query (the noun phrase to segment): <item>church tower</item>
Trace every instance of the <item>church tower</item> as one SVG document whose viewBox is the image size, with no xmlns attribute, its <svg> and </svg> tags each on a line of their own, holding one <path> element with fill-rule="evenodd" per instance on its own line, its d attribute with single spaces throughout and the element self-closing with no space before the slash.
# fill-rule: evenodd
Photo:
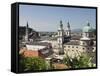
<svg viewBox="0 0 100 76">
<path fill-rule="evenodd" d="M 68 21 L 67 25 L 66 34 L 67 37 L 71 37 L 71 33 L 70 24 Z"/>
<path fill-rule="evenodd" d="M 91 28 L 89 21 L 87 24 L 83 29 L 82 38 L 80 40 L 80 45 L 85 46 L 92 46 L 93 44 L 92 36 L 93 32 L 92 26 Z"/>
<path fill-rule="evenodd" d="M 28 37 L 28 30 L 29 26 L 27 21 L 27 23 L 25 33 L 25 41 L 27 44 L 29 40 Z"/>
<path fill-rule="evenodd" d="M 57 42 L 58 40 L 58 46 L 59 48 L 58 47 L 59 53 L 60 54 L 64 54 L 64 49 L 63 45 L 64 39 L 64 33 L 62 21 L 60 21 L 60 27 L 58 29 L 58 37 Z"/>
<path fill-rule="evenodd" d="M 83 51 L 81 52 L 86 53 L 92 58 L 91 61 L 94 62 L 96 58 L 95 55 L 95 51 L 93 50 L 97 48 L 95 48 L 95 43 L 93 39 L 93 31 L 94 31 L 92 27 L 91 28 L 89 21 L 87 24 L 83 29 L 82 38 L 80 38 L 80 43 L 81 47 L 80 45 L 80 51 Z"/>
</svg>

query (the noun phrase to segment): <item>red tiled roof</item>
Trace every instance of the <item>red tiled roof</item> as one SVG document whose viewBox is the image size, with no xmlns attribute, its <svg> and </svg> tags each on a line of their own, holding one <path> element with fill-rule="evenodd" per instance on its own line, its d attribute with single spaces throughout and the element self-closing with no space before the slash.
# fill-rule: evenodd
<svg viewBox="0 0 100 76">
<path fill-rule="evenodd" d="M 21 54 L 26 57 L 38 57 L 39 56 L 44 58 L 44 54 L 43 56 L 42 53 L 39 51 L 32 50 L 28 50 L 24 48 L 20 50 L 19 54 Z"/>
</svg>

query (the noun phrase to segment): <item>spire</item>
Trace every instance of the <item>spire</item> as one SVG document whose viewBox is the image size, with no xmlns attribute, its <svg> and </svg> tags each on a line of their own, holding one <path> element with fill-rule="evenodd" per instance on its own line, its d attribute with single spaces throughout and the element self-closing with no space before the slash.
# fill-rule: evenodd
<svg viewBox="0 0 100 76">
<path fill-rule="evenodd" d="M 67 24 L 66 35 L 67 37 L 71 37 L 71 33 L 70 24 L 68 20 Z"/>
<path fill-rule="evenodd" d="M 90 23 L 88 21 L 87 26 L 90 26 Z"/>
<path fill-rule="evenodd" d="M 70 25 L 68 20 L 67 27 L 70 28 Z"/>
<path fill-rule="evenodd" d="M 60 28 L 63 28 L 62 20 L 60 20 Z"/>
<path fill-rule="evenodd" d="M 27 21 L 26 30 L 25 41 L 28 42 L 28 26 L 29 28 L 28 23 Z"/>
<path fill-rule="evenodd" d="M 28 26 L 28 21 L 27 24 L 27 29 L 29 25 Z"/>
<path fill-rule="evenodd" d="M 87 26 L 90 26 L 89 20 L 86 21 Z"/>
<path fill-rule="evenodd" d="M 29 26 L 27 21 L 26 30 L 26 35 L 28 35 L 28 28 Z"/>
<path fill-rule="evenodd" d="M 60 24 L 62 24 L 62 20 L 60 20 Z"/>
</svg>

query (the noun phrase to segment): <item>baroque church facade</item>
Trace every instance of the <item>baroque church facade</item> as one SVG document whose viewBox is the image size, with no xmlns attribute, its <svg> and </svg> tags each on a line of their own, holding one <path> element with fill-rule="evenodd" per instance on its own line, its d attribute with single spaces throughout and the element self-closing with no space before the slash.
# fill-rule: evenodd
<svg viewBox="0 0 100 76">
<path fill-rule="evenodd" d="M 59 50 L 58 53 L 59 55 L 63 54 L 67 54 L 69 56 L 73 58 L 76 56 L 83 54 L 81 53 L 86 53 L 90 55 L 95 63 L 95 58 L 96 54 L 95 56 L 96 52 L 95 54 L 96 50 L 96 39 L 94 37 L 93 29 L 90 25 L 90 23 L 87 23 L 86 27 L 85 25 L 82 31 L 82 36 L 81 37 L 77 39 L 73 39 L 73 36 L 71 36 L 71 31 L 69 21 L 67 24 L 67 30 L 64 30 L 63 28 L 63 24 L 61 20 L 60 22 L 60 27 L 58 29 L 58 36 L 57 40 L 59 49 L 57 50 Z"/>
</svg>

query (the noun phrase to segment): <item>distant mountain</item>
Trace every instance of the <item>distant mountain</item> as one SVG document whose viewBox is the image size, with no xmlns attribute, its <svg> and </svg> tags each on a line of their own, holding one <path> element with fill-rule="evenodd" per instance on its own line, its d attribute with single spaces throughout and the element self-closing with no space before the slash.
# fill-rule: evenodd
<svg viewBox="0 0 100 76">
<path fill-rule="evenodd" d="M 70 31 L 75 32 L 77 32 L 75 33 L 82 32 L 82 29 L 74 29 Z"/>
<path fill-rule="evenodd" d="M 19 26 L 19 35 L 25 35 L 26 27 L 24 26 Z M 34 29 L 30 28 L 28 29 L 28 33 L 32 32 L 33 30 Z"/>
<path fill-rule="evenodd" d="M 39 37 L 38 32 L 31 28 L 28 28 L 28 30 L 29 38 L 38 37 L 38 35 Z M 20 39 L 24 38 L 22 37 L 25 36 L 26 31 L 26 27 L 24 26 L 19 26 L 19 39 Z"/>
</svg>

